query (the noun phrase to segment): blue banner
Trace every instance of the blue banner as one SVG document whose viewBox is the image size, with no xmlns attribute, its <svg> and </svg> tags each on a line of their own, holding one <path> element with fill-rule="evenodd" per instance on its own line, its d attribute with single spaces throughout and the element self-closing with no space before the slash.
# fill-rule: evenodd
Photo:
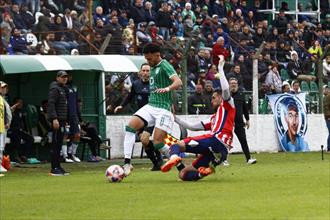
<svg viewBox="0 0 330 220">
<path fill-rule="evenodd" d="M 305 135 L 307 130 L 307 121 L 306 104 L 305 100 L 306 94 L 302 93 L 296 95 L 284 93 L 284 94 L 269 95 L 268 98 L 274 115 L 275 123 L 280 144 L 283 151 L 289 151 L 293 152 L 302 151 L 309 151 L 308 143 L 305 139 Z"/>
</svg>

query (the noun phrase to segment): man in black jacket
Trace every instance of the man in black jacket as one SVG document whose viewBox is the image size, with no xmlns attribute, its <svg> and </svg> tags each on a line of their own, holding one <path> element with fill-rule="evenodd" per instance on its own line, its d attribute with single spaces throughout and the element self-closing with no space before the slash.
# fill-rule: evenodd
<svg viewBox="0 0 330 220">
<path fill-rule="evenodd" d="M 238 82 L 236 78 L 230 78 L 229 81 L 230 88 L 231 94 L 234 100 L 236 110 L 235 123 L 235 129 L 234 131 L 239 140 L 240 143 L 248 164 L 254 164 L 258 161 L 257 160 L 251 157 L 249 149 L 247 142 L 245 130 L 245 126 L 248 129 L 250 125 L 249 121 L 249 117 L 248 108 L 246 104 L 245 97 L 244 93 L 242 91 L 238 86 Z M 243 114 L 246 121 L 244 123 Z"/>
<path fill-rule="evenodd" d="M 52 82 L 49 87 L 48 106 L 48 117 L 52 125 L 52 130 L 53 134 L 52 138 L 51 161 L 51 170 L 50 175 L 54 176 L 58 176 L 69 175 L 69 173 L 64 170 L 60 165 L 60 153 L 65 133 L 69 133 L 69 129 L 67 121 L 68 115 L 68 110 L 67 97 L 65 88 L 65 84 L 67 83 L 68 78 L 68 74 L 64 71 L 59 71 L 56 77 L 56 81 Z"/>
</svg>

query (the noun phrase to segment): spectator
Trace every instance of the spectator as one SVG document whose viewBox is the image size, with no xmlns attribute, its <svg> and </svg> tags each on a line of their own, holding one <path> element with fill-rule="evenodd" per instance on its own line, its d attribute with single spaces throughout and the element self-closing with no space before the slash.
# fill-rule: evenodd
<svg viewBox="0 0 330 220">
<path fill-rule="evenodd" d="M 208 70 L 208 72 L 206 76 L 206 80 L 208 80 L 212 81 L 213 85 L 213 88 L 218 89 L 220 89 L 219 74 L 218 76 L 217 66 L 213 64 L 212 64 Z"/>
<path fill-rule="evenodd" d="M 316 58 L 320 58 L 322 56 L 323 52 L 323 51 L 318 40 L 315 40 L 313 44 L 308 50 L 309 53 Z"/>
<path fill-rule="evenodd" d="M 0 25 L 1 30 L 2 34 L 2 39 L 3 45 L 6 49 L 7 48 L 9 43 L 12 30 L 15 26 L 15 25 L 11 16 L 8 12 L 5 12 L 3 15 L 3 20 Z"/>
<path fill-rule="evenodd" d="M 30 50 L 28 43 L 26 39 L 22 34 L 21 36 L 21 32 L 19 29 L 15 28 L 12 31 L 12 35 L 10 38 L 10 44 L 12 49 L 12 53 L 19 55 L 26 54 L 28 54 Z"/>
<path fill-rule="evenodd" d="M 273 21 L 273 26 L 277 28 L 279 33 L 280 34 L 284 34 L 286 32 L 288 20 L 286 16 L 285 17 L 285 12 L 282 8 L 279 12 L 279 14 L 277 18 Z"/>
<path fill-rule="evenodd" d="M 226 61 L 229 58 L 230 54 L 228 50 L 223 46 L 225 46 L 225 42 L 223 37 L 219 37 L 213 47 L 212 54 L 213 60 L 213 64 L 215 64 L 217 66 L 219 62 L 219 55 L 223 55 Z"/>
<path fill-rule="evenodd" d="M 133 19 L 136 26 L 140 23 L 145 22 L 147 22 L 146 13 L 145 9 L 143 7 L 143 1 L 141 0 L 135 0 L 135 1 L 134 5 L 130 7 L 129 13 L 130 17 L 131 18 Z"/>
<path fill-rule="evenodd" d="M 16 28 L 20 30 L 24 33 L 26 33 L 28 28 L 20 12 L 20 6 L 18 4 L 14 4 L 12 5 L 12 9 L 11 11 L 14 23 Z"/>
<path fill-rule="evenodd" d="M 293 80 L 291 84 L 291 87 L 292 89 L 290 93 L 293 94 L 299 94 L 301 92 L 300 87 L 300 82 L 297 80 Z"/>
<path fill-rule="evenodd" d="M 187 2 L 185 5 L 185 7 L 183 11 L 182 12 L 182 16 L 185 20 L 187 17 L 185 16 L 190 15 L 190 19 L 191 18 L 193 23 L 197 22 L 196 21 L 196 18 L 195 13 L 191 10 L 192 8 L 191 3 Z"/>
<path fill-rule="evenodd" d="M 204 89 L 203 94 L 206 100 L 206 113 L 204 114 L 213 114 L 214 112 L 214 111 L 211 104 L 212 96 L 212 95 L 214 91 L 213 85 L 212 81 L 208 80 L 205 81 L 205 85 Z"/>
<path fill-rule="evenodd" d="M 299 61 L 297 52 L 293 51 L 291 53 L 291 59 L 288 64 L 287 68 L 288 70 L 288 74 L 289 74 L 291 79 L 295 79 L 309 81 L 315 81 L 316 77 L 312 75 L 305 74 L 303 71 L 302 64 L 300 60 Z"/>
<path fill-rule="evenodd" d="M 139 23 L 137 29 L 136 35 L 137 39 L 137 44 L 139 48 L 139 52 L 142 52 L 142 49 L 145 44 L 153 42 L 152 41 L 151 35 L 147 34 L 146 29 L 146 24 L 144 23 Z"/>
<path fill-rule="evenodd" d="M 157 14 L 153 9 L 152 7 L 153 7 L 152 3 L 148 1 L 146 2 L 145 3 L 145 14 L 146 22 L 150 23 L 148 22 L 152 21 L 156 22 L 156 18 Z"/>
<path fill-rule="evenodd" d="M 282 93 L 282 82 L 281 77 L 277 68 L 278 68 L 277 64 L 273 64 L 266 77 L 265 83 L 268 88 L 270 88 L 270 94 Z"/>
<path fill-rule="evenodd" d="M 289 85 L 288 81 L 283 81 L 282 88 L 282 93 L 290 93 L 291 89 L 290 84 Z"/>
<path fill-rule="evenodd" d="M 256 33 L 257 34 L 254 34 L 252 38 L 254 45 L 255 48 L 259 48 L 263 41 L 264 43 L 265 39 L 265 35 L 264 35 L 262 27 L 258 27 Z"/>
<path fill-rule="evenodd" d="M 35 20 L 36 21 L 34 16 L 32 15 L 34 14 L 29 11 L 28 12 L 28 8 L 27 5 L 22 5 L 21 8 L 21 12 L 20 10 L 21 16 L 26 25 L 26 27 L 29 31 L 30 30 L 32 29 L 34 24 L 35 24 Z M 34 1 L 36 1 L 34 0 L 32 0 Z M 37 1 L 39 0 L 36 0 Z"/>
<path fill-rule="evenodd" d="M 52 82 L 50 85 L 48 99 L 48 118 L 52 125 L 52 139 L 51 162 L 51 168 L 50 175 L 55 176 L 59 176 L 70 175 L 62 168 L 60 164 L 60 153 L 65 134 L 68 132 L 68 122 L 67 120 L 68 116 L 68 112 L 67 97 L 65 89 L 65 85 L 68 79 L 68 74 L 64 71 L 59 71 L 56 76 L 56 81 Z"/>
<path fill-rule="evenodd" d="M 114 15 L 111 19 L 111 23 L 106 27 L 106 32 L 111 34 L 112 36 L 106 51 L 107 54 L 123 54 L 123 45 L 122 43 L 123 29 L 118 22 L 118 17 Z"/>
<path fill-rule="evenodd" d="M 169 40 L 170 30 L 172 27 L 172 22 L 170 17 L 170 13 L 168 10 L 168 4 L 165 2 L 163 2 L 161 7 L 156 16 L 156 23 L 159 28 L 159 33 L 163 38 L 165 41 Z"/>
<path fill-rule="evenodd" d="M 213 4 L 213 10 L 214 14 L 216 14 L 221 18 L 225 17 L 226 11 L 225 13 L 224 0 L 216 0 Z"/>
<path fill-rule="evenodd" d="M 330 81 L 330 54 L 328 54 L 323 61 L 323 79 L 324 83 L 328 84 L 327 83 Z"/>
<path fill-rule="evenodd" d="M 96 7 L 94 16 L 93 17 L 94 23 L 95 25 L 98 19 L 102 20 L 102 21 L 104 24 L 105 25 L 109 24 L 109 20 L 108 20 L 107 16 L 103 15 L 103 8 L 101 6 L 97 6 L 99 7 Z"/>
<path fill-rule="evenodd" d="M 33 157 L 34 151 L 33 147 L 34 139 L 28 132 L 27 126 L 24 122 L 25 113 L 23 111 L 23 100 L 20 98 L 14 98 L 14 105 L 11 107 L 12 111 L 12 121 L 10 127 L 8 131 L 8 137 L 10 137 L 11 145 L 10 147 L 6 148 L 11 157 L 17 162 L 22 163 L 28 162 L 29 163 L 41 163 L 37 159 Z M 18 155 L 14 156 L 15 155 L 15 151 L 17 151 Z M 25 142 L 22 145 L 22 139 Z"/>
<path fill-rule="evenodd" d="M 243 83 L 243 78 L 241 72 L 240 66 L 239 64 L 235 64 L 234 67 L 233 67 L 231 72 L 226 75 L 226 77 L 228 80 L 232 78 L 233 78 L 237 79 L 239 88 L 244 91 L 245 89 Z"/>
<path fill-rule="evenodd" d="M 203 94 L 203 87 L 201 84 L 197 84 L 195 88 L 195 93 L 189 96 L 188 101 L 188 113 L 191 114 L 206 114 L 207 110 L 207 103 L 208 101 Z"/>
</svg>

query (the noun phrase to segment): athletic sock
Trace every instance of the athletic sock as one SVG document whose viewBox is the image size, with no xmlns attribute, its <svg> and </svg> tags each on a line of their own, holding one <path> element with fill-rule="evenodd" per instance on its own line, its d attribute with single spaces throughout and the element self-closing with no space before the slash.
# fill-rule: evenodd
<svg viewBox="0 0 330 220">
<path fill-rule="evenodd" d="M 65 158 L 68 156 L 67 148 L 67 145 L 62 145 L 62 148 L 61 153 L 64 159 Z"/>
<path fill-rule="evenodd" d="M 181 161 L 180 163 L 176 165 L 177 170 L 180 171 L 185 168 L 185 166 Z"/>
<path fill-rule="evenodd" d="M 125 162 L 127 158 L 128 160 L 129 158 L 129 162 L 131 158 L 136 136 L 136 130 L 128 126 L 126 126 L 125 130 L 124 147 L 124 152 Z M 125 163 L 126 165 L 126 162 Z"/>
<path fill-rule="evenodd" d="M 72 155 L 76 155 L 77 150 L 79 142 L 73 142 L 71 146 L 72 148 Z"/>
<path fill-rule="evenodd" d="M 154 149 L 152 142 L 150 141 L 148 145 L 145 149 L 145 151 L 148 157 L 156 167 L 157 164 L 157 160 Z"/>
<path fill-rule="evenodd" d="M 131 159 L 127 158 L 124 159 L 124 164 L 130 164 L 131 163 Z"/>
<path fill-rule="evenodd" d="M 154 148 L 157 150 L 159 150 L 162 154 L 168 158 L 170 158 L 170 150 L 169 146 L 163 143 L 157 143 L 159 144 L 154 144 Z"/>
</svg>

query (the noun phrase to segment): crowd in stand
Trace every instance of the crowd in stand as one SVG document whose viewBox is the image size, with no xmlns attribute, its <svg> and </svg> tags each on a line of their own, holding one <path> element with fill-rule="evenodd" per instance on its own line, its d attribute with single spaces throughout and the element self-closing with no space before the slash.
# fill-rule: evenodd
<svg viewBox="0 0 330 220">
<path fill-rule="evenodd" d="M 241 90 L 252 91 L 252 57 L 258 53 L 258 65 L 260 98 L 267 94 L 283 92 L 281 87 L 288 84 L 283 81 L 295 81 L 311 83 L 317 80 L 316 61 L 324 58 L 323 67 L 323 82 L 327 84 L 330 76 L 330 57 L 325 54 L 330 41 L 330 10 L 328 1 L 321 1 L 321 21 L 317 20 L 317 15 L 299 15 L 297 21 L 295 15 L 285 14 L 290 9 L 285 1 L 281 2 L 278 15 L 273 20 L 271 14 L 257 12 L 262 9 L 272 8 L 272 1 L 264 0 L 249 1 L 245 0 L 174 0 L 162 1 L 124 0 L 120 1 L 110 0 L 98 2 L 94 0 L 94 7 L 91 22 L 86 0 L 0 0 L 0 21 L 3 52 L 9 54 L 96 54 L 100 52 L 107 54 L 140 54 L 144 45 L 150 42 L 156 42 L 162 45 L 163 50 L 162 55 L 172 64 L 179 74 L 187 74 L 189 90 L 199 92 L 199 83 L 204 91 L 210 80 L 213 88 L 218 88 L 217 71 L 218 55 L 223 55 L 227 62 L 225 69 L 228 77 L 237 77 Z M 314 11 L 318 9 L 312 3 L 304 5 L 299 3 L 298 7 L 300 11 Z M 185 58 L 189 65 L 186 73 L 182 73 L 181 61 Z M 108 44 L 103 45 L 110 33 L 111 38 Z M 191 44 L 189 49 L 185 50 L 190 38 Z M 264 41 L 263 48 L 259 48 Z"/>
</svg>

